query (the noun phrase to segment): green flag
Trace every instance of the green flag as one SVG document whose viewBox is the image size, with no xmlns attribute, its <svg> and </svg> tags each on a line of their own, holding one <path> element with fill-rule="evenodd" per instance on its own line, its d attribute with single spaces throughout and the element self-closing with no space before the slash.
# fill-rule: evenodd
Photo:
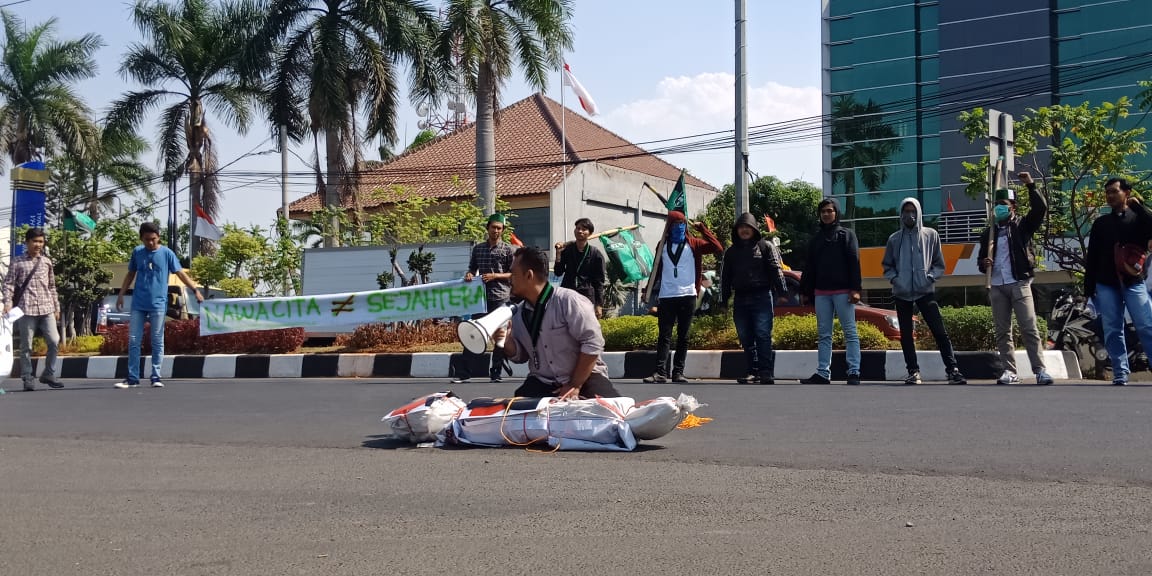
<svg viewBox="0 0 1152 576">
<path fill-rule="evenodd" d="M 90 233 L 94 231 L 96 225 L 95 221 L 83 212 L 66 209 L 65 213 L 64 226 L 64 230 L 76 231 L 78 230 Z"/>
<path fill-rule="evenodd" d="M 687 215 L 687 203 L 685 183 L 684 170 L 682 170 L 678 180 L 667 200 L 665 206 L 670 211 L 678 211 Z"/>
</svg>

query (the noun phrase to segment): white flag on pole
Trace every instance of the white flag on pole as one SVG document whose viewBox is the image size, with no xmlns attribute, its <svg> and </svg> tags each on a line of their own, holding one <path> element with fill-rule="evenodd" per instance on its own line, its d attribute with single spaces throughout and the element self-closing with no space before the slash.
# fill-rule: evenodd
<svg viewBox="0 0 1152 576">
<path fill-rule="evenodd" d="M 571 72 L 567 63 L 564 64 L 563 84 L 572 88 L 572 89 L 577 96 L 583 109 L 590 115 L 594 116 L 598 114 L 598 109 L 595 102 L 587 91 Z"/>
<path fill-rule="evenodd" d="M 219 241 L 222 237 L 222 231 L 216 226 L 212 220 L 203 210 L 198 204 L 196 210 L 197 216 L 195 230 L 195 235 L 213 241 Z"/>
</svg>

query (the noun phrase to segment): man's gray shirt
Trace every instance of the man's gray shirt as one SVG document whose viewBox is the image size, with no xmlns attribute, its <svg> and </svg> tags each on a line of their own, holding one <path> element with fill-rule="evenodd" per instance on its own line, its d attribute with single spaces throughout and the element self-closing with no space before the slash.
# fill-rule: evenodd
<svg viewBox="0 0 1152 576">
<path fill-rule="evenodd" d="M 513 363 L 528 363 L 530 375 L 544 382 L 564 385 L 568 384 L 581 354 L 596 355 L 598 359 L 592 371 L 608 378 L 607 368 L 601 357 L 604 347 L 604 339 L 592 303 L 585 297 L 573 290 L 556 287 L 545 308 L 537 343 L 533 345 L 530 333 L 523 317 L 524 307 L 532 308 L 528 303 L 521 304 L 512 320 L 512 335 L 516 343 L 516 355 L 508 358 Z"/>
</svg>

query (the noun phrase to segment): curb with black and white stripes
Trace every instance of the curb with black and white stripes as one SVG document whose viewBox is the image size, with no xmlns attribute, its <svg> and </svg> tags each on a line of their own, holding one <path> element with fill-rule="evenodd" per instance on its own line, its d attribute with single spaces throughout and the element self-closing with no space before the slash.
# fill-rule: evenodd
<svg viewBox="0 0 1152 576">
<path fill-rule="evenodd" d="M 292 378 L 372 377 L 385 378 L 449 378 L 460 374 L 466 362 L 469 373 L 478 377 L 488 375 L 488 355 L 467 357 L 460 353 L 396 353 L 390 354 L 311 354 L 253 355 L 164 356 L 161 377 L 165 379 Z M 746 374 L 744 354 L 740 351 L 688 351 L 684 375 L 690 379 L 734 379 Z M 94 356 L 90 357 L 62 357 L 57 359 L 56 374 L 60 379 L 124 379 L 127 374 L 127 357 Z M 651 351 L 605 352 L 603 358 L 612 379 L 638 379 L 651 375 L 655 369 L 655 353 Z M 907 373 L 901 351 L 862 351 L 861 378 L 865 381 L 901 381 Z M 806 378 L 816 371 L 816 351 L 776 351 L 775 377 L 781 380 Z M 956 352 L 959 368 L 969 380 L 989 380 L 998 378 L 1002 370 L 997 355 L 991 352 Z M 1073 352 L 1045 351 L 1044 358 L 1048 372 L 1055 380 L 1077 380 L 1082 378 L 1077 358 Z M 924 381 L 942 381 L 946 379 L 943 363 L 937 351 L 918 351 L 918 361 Z M 847 369 L 844 351 L 833 353 L 832 380 L 845 380 Z M 1022 376 L 1027 375 L 1030 364 L 1025 351 L 1016 351 L 1016 361 Z M 513 377 L 524 377 L 527 373 L 527 365 L 513 365 Z M 150 371 L 147 358 L 141 358 L 141 374 L 145 379 Z M 37 376 L 42 372 L 43 358 L 33 360 Z M 15 362 L 11 376 L 19 378 L 19 362 Z"/>
</svg>

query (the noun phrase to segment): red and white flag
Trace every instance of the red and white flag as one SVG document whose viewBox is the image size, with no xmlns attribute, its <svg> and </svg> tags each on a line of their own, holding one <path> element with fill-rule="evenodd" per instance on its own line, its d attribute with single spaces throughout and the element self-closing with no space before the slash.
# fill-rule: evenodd
<svg viewBox="0 0 1152 576">
<path fill-rule="evenodd" d="M 570 87 L 577 96 L 583 109 L 590 115 L 594 116 L 598 114 L 598 108 L 595 102 L 587 91 L 571 72 L 567 63 L 565 63 L 563 73 L 563 84 Z"/>
<path fill-rule="evenodd" d="M 197 214 L 194 235 L 213 241 L 219 241 L 222 237 L 222 231 L 218 228 L 204 210 L 198 204 L 195 208 Z"/>
</svg>

